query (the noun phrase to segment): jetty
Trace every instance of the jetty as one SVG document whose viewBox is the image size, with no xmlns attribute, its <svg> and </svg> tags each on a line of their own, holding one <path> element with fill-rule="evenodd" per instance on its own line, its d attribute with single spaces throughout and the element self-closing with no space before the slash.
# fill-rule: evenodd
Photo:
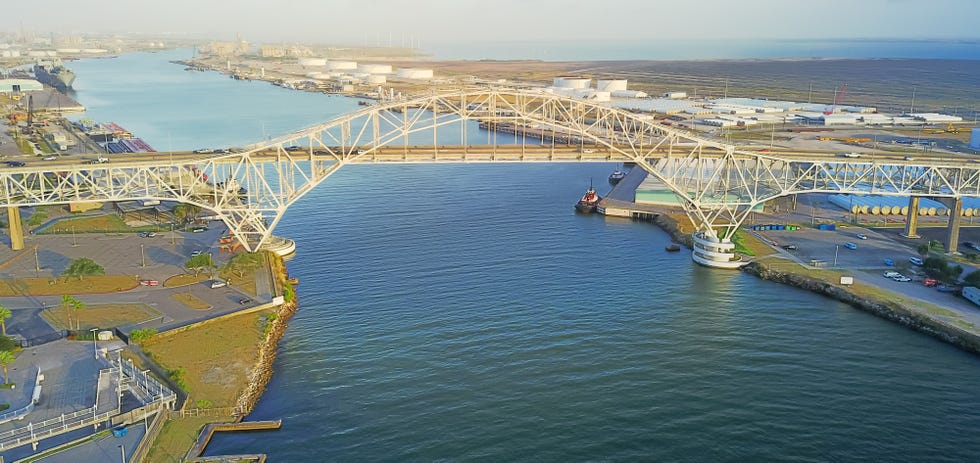
<svg viewBox="0 0 980 463">
<path fill-rule="evenodd" d="M 188 461 L 222 461 L 230 456 L 214 457 L 208 457 L 204 458 L 200 457 L 215 432 L 236 432 L 270 430 L 281 429 L 282 419 L 278 420 L 258 421 L 227 423 L 211 423 L 206 425 L 199 436 L 195 444 L 188 452 L 184 458 Z M 265 455 L 235 455 L 240 459 L 251 461 L 265 461 Z"/>
</svg>

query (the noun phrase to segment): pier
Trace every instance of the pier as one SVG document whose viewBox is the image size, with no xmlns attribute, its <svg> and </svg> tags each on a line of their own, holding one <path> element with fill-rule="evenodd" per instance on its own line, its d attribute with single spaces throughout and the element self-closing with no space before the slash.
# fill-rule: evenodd
<svg viewBox="0 0 980 463">
<path fill-rule="evenodd" d="M 281 429 L 282 419 L 279 420 L 255 421 L 248 422 L 226 423 L 211 423 L 206 425 L 202 431 L 193 447 L 187 453 L 185 459 L 189 461 L 224 461 L 228 457 L 221 457 L 217 460 L 200 459 L 200 457 L 215 432 L 235 432 L 269 430 Z M 250 459 L 261 458 L 254 461 L 265 461 L 265 455 L 237 455 L 241 459 Z"/>
</svg>

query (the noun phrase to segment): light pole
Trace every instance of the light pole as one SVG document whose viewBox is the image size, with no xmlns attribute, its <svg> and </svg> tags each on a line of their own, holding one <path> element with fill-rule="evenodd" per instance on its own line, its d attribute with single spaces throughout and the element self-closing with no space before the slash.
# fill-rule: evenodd
<svg viewBox="0 0 980 463">
<path fill-rule="evenodd" d="M 121 461 L 122 463 L 126 463 L 125 450 L 125 448 L 123 444 L 121 444 L 117 447 L 119 447 L 121 456 Z"/>
<path fill-rule="evenodd" d="M 72 230 L 72 245 L 73 247 L 77 247 L 77 242 L 75 232 L 75 227 L 73 226 L 71 230 Z"/>
<path fill-rule="evenodd" d="M 171 237 L 172 245 L 175 246 L 175 237 L 174 224 L 172 223 L 170 224 L 171 230 Z"/>
<path fill-rule="evenodd" d="M 840 244 L 835 244 L 835 252 L 834 263 L 833 265 L 836 269 L 837 265 L 838 255 Z"/>
<path fill-rule="evenodd" d="M 92 332 L 93 337 L 94 357 L 97 361 L 98 357 L 97 338 L 97 333 L 98 328 L 93 328 L 89 330 Z"/>
<path fill-rule="evenodd" d="M 141 255 L 141 267 L 145 267 L 146 266 L 145 261 L 145 257 L 144 244 L 141 243 L 140 245 Z"/>
</svg>

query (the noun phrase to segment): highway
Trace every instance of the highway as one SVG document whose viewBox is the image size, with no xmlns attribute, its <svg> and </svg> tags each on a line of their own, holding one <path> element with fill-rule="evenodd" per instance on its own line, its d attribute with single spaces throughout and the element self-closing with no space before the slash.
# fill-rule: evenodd
<svg viewBox="0 0 980 463">
<path fill-rule="evenodd" d="M 287 150 L 283 148 L 274 147 L 229 153 L 199 153 L 188 151 L 137 153 L 98 154 L 61 156 L 56 159 L 31 161 L 24 166 L 5 165 L 4 170 L 8 172 L 23 172 L 56 171 L 60 168 L 74 168 L 86 164 L 106 168 L 145 167 L 149 165 L 183 165 L 213 161 L 218 163 L 237 162 L 245 155 L 260 163 L 291 159 L 295 161 L 335 161 L 342 158 L 348 164 L 401 163 L 449 163 L 510 162 L 632 162 L 634 158 L 623 153 L 643 153 L 646 159 L 681 158 L 696 157 L 716 159 L 724 155 L 724 151 L 714 147 L 704 147 L 698 152 L 695 145 L 676 144 L 671 148 L 666 147 L 651 151 L 646 147 L 587 145 L 499 145 L 385 146 L 373 149 L 369 147 L 326 147 Z M 890 164 L 955 167 L 980 162 L 980 157 L 934 152 L 911 155 L 890 153 L 864 154 L 854 157 L 847 157 L 836 151 L 796 150 L 779 148 L 767 149 L 736 147 L 735 159 L 760 157 L 798 162 L 818 162 L 837 161 L 850 164 L 886 163 Z M 108 158 L 108 163 L 96 163 L 97 158 Z"/>
</svg>

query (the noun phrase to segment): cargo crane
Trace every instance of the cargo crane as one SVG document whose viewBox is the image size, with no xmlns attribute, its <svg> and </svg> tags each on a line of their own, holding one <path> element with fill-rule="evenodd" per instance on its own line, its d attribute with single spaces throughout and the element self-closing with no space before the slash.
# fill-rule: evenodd
<svg viewBox="0 0 980 463">
<path fill-rule="evenodd" d="M 957 127 L 950 121 L 946 127 L 947 128 L 924 129 L 922 132 L 932 134 L 941 134 L 945 133 L 956 134 L 960 133 L 961 131 L 965 132 L 967 130 L 964 128 Z"/>
<path fill-rule="evenodd" d="M 834 113 L 837 105 L 843 101 L 843 98 L 846 92 L 847 85 L 848 84 L 844 83 L 839 91 L 835 92 L 835 97 L 832 106 L 829 111 L 824 112 L 825 115 L 829 115 Z"/>
</svg>

